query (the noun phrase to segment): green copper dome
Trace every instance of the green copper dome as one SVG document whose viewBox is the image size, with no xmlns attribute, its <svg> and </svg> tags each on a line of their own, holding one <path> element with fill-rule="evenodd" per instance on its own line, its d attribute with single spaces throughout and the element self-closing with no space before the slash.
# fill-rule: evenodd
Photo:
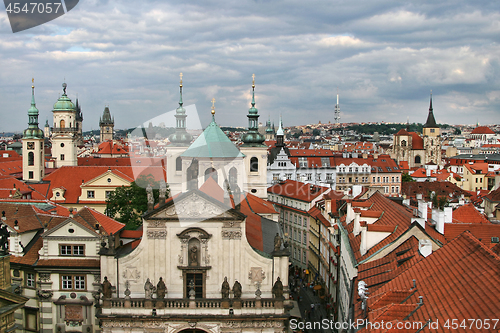
<svg viewBox="0 0 500 333">
<path fill-rule="evenodd" d="M 23 132 L 23 139 L 41 139 L 45 136 L 42 130 L 38 128 L 38 118 L 39 112 L 37 108 L 36 107 L 34 95 L 34 84 L 32 87 L 32 93 L 31 106 L 28 111 L 29 121 L 28 125 L 30 126 Z"/>
<path fill-rule="evenodd" d="M 68 98 L 66 94 L 66 87 L 67 87 L 66 83 L 63 83 L 63 94 L 54 105 L 53 107 L 53 111 L 74 111 L 76 110 L 75 106 L 72 102 L 71 99 Z"/>
<path fill-rule="evenodd" d="M 265 140 L 264 136 L 258 132 L 258 119 L 259 117 L 257 108 L 255 108 L 255 75 L 253 75 L 252 90 L 252 98 L 251 107 L 248 112 L 247 116 L 249 121 L 248 132 L 242 136 L 243 145 L 241 146 L 245 147 L 252 146 L 250 147 L 260 146 L 264 146 L 263 143 Z"/>
</svg>

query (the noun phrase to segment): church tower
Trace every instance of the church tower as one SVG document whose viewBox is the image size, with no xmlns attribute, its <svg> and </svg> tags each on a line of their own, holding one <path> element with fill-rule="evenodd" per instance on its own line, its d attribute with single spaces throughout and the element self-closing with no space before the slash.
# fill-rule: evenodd
<svg viewBox="0 0 500 333">
<path fill-rule="evenodd" d="M 432 98 L 432 93 L 431 91 L 430 100 L 430 104 L 429 111 L 426 123 L 423 127 L 423 137 L 425 153 L 425 163 L 433 162 L 438 165 L 442 164 L 441 163 L 441 140 L 440 129 L 436 123 L 435 118 L 433 113 Z"/>
<path fill-rule="evenodd" d="M 54 105 L 52 112 L 53 112 L 53 125 L 51 138 L 52 148 L 52 157 L 56 163 L 56 167 L 67 166 L 77 166 L 77 146 L 78 132 L 77 125 L 76 108 L 66 93 L 67 84 L 63 82 L 63 94 Z"/>
<path fill-rule="evenodd" d="M 269 118 L 266 123 L 265 136 L 265 140 L 273 140 L 275 135 L 274 130 L 274 126 L 271 125 L 271 121 L 270 118 Z"/>
<path fill-rule="evenodd" d="M 112 118 L 110 114 L 109 107 L 106 106 L 103 113 L 102 117 L 100 117 L 99 125 L 100 127 L 100 141 L 101 143 L 106 141 L 113 140 L 114 122 L 114 117 Z"/>
<path fill-rule="evenodd" d="M 182 78 L 183 74 L 180 72 L 180 82 L 179 87 L 180 91 L 179 106 L 176 110 L 175 119 L 176 117 L 176 128 L 175 133 L 170 135 L 169 138 L 170 144 L 167 149 L 167 178 L 171 195 L 177 194 L 182 191 L 183 172 L 182 171 L 182 160 L 180 156 L 188 147 L 193 138 L 186 130 L 186 110 L 183 106 L 183 100 L 182 93 L 183 85 Z"/>
<path fill-rule="evenodd" d="M 44 133 L 38 126 L 38 118 L 39 112 L 36 107 L 34 93 L 34 84 L 32 86 L 32 93 L 31 106 L 28 112 L 29 119 L 28 128 L 24 131 L 22 141 L 23 157 L 23 180 L 26 181 L 38 182 L 42 180 L 45 175 L 44 170 Z M 34 79 L 31 81 L 34 83 Z"/>
<path fill-rule="evenodd" d="M 81 109 L 81 105 L 80 107 L 78 99 L 77 97 L 75 106 L 76 110 L 76 118 L 77 138 L 77 144 L 79 145 L 83 145 L 83 115 Z"/>
<path fill-rule="evenodd" d="M 267 146 L 263 144 L 265 140 L 264 136 L 258 132 L 258 120 L 259 116 L 257 108 L 255 108 L 255 75 L 252 75 L 252 95 L 251 108 L 249 109 L 247 117 L 249 122 L 247 133 L 243 135 L 242 139 L 243 143 L 240 147 L 240 151 L 245 155 L 244 161 L 246 173 L 246 179 L 244 184 L 245 190 L 261 198 L 267 198 Z"/>
</svg>

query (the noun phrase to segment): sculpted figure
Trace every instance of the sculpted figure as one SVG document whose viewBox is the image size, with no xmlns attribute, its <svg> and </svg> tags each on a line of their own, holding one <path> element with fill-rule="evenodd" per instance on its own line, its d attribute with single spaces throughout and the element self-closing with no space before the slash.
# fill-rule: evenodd
<svg viewBox="0 0 500 333">
<path fill-rule="evenodd" d="M 274 293 L 275 298 L 281 300 L 283 297 L 283 285 L 280 279 L 280 277 L 278 277 L 272 289 L 273 295 Z"/>
<path fill-rule="evenodd" d="M 229 297 L 230 288 L 229 284 L 227 280 L 227 277 L 225 277 L 223 281 L 221 291 L 223 300 L 224 299 L 228 299 Z"/>
<path fill-rule="evenodd" d="M 237 281 L 236 280 L 233 286 L 233 294 L 235 299 L 240 299 L 242 294 L 242 288 L 241 284 Z"/>
<path fill-rule="evenodd" d="M 274 238 L 274 251 L 280 251 L 281 247 L 282 240 L 278 233 L 276 233 L 276 236 Z"/>
<path fill-rule="evenodd" d="M 166 292 L 167 289 L 165 284 L 161 277 L 160 277 L 156 288 L 157 290 L 157 298 L 160 299 L 164 299 Z"/>
<path fill-rule="evenodd" d="M 5 223 L 0 229 L 0 250 L 7 252 L 9 251 L 9 245 L 8 241 L 10 234 L 10 233 L 7 228 L 7 226 Z"/>
<path fill-rule="evenodd" d="M 190 250 L 189 258 L 190 260 L 190 266 L 198 266 L 198 248 L 195 246 L 193 246 Z"/>
<path fill-rule="evenodd" d="M 145 298 L 148 299 L 152 299 L 152 295 L 155 290 L 155 288 L 152 283 L 151 283 L 149 278 L 148 277 L 144 286 L 145 294 Z"/>
<path fill-rule="evenodd" d="M 111 298 L 112 292 L 111 290 L 112 288 L 111 284 L 107 278 L 107 275 L 105 278 L 104 276 L 104 280 L 102 284 L 103 298 Z"/>
</svg>

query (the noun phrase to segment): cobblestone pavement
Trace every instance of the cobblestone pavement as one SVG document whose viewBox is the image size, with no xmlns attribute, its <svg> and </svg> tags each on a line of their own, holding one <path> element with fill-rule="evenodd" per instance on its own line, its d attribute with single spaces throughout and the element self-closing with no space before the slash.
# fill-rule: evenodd
<svg viewBox="0 0 500 333">
<path fill-rule="evenodd" d="M 330 319 L 325 308 L 321 303 L 321 301 L 319 297 L 315 295 L 314 291 L 310 287 L 300 288 L 300 289 L 297 301 L 298 301 L 299 307 L 306 329 L 303 330 L 304 333 L 331 333 L 335 332 L 327 328 L 328 329 L 322 328 L 320 324 L 325 322 L 324 319 Z M 312 325 L 316 324 L 317 329 L 307 329 L 307 324 Z M 311 308 L 311 304 L 314 304 L 314 309 Z M 296 332 L 301 332 L 297 328 Z M 297 296 L 295 292 L 293 296 Z"/>
</svg>

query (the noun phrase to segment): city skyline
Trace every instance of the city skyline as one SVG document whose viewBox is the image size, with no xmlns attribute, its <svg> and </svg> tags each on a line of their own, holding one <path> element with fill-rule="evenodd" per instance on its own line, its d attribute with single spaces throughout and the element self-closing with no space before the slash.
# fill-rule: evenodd
<svg viewBox="0 0 500 333">
<path fill-rule="evenodd" d="M 179 73 L 183 72 L 183 97 L 185 105 L 195 104 L 203 127 L 210 122 L 211 99 L 216 98 L 216 121 L 222 126 L 246 126 L 251 97 L 252 73 L 256 75 L 256 105 L 263 123 L 269 118 L 276 123 L 282 113 L 285 126 L 334 121 L 337 87 L 340 95 L 341 122 L 405 122 L 408 116 L 411 123 L 425 123 L 431 89 L 436 122 L 452 124 L 498 124 L 500 109 L 499 53 L 500 12 L 493 4 L 468 1 L 441 4 L 413 2 L 403 4 L 393 1 L 380 1 L 368 4 L 357 2 L 334 4 L 323 1 L 308 4 L 293 1 L 220 3 L 212 1 L 201 4 L 179 4 L 151 1 L 138 3 L 129 1 L 84 1 L 64 16 L 40 26 L 13 35 L 5 12 L 0 12 L 0 60 L 3 65 L 0 95 L 3 120 L 0 132 L 27 128 L 27 111 L 30 105 L 31 77 L 35 78 L 35 94 L 41 128 L 52 116 L 52 107 L 61 93 L 63 80 L 68 84 L 68 95 L 74 102 L 78 96 L 84 117 L 84 130 L 97 129 L 99 117 L 108 104 L 118 128 L 133 128 L 148 120 L 175 109 L 179 98 Z"/>
</svg>

